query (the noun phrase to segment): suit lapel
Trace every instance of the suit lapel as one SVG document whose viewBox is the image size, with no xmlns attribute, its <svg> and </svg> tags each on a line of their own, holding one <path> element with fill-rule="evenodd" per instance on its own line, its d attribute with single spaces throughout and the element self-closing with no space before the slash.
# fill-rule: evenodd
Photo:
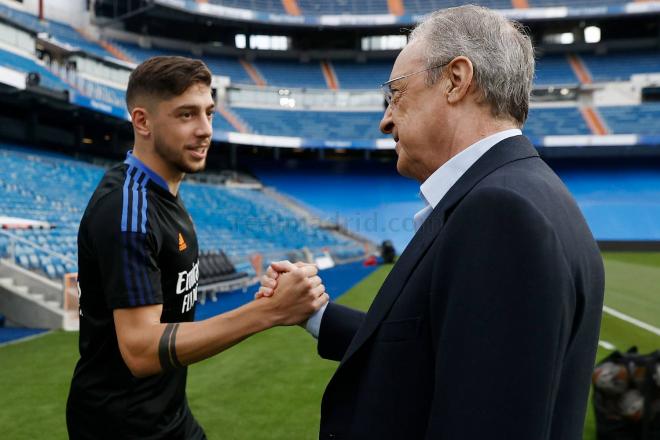
<svg viewBox="0 0 660 440">
<path fill-rule="evenodd" d="M 365 343 L 378 327 L 389 311 L 420 260 L 442 228 L 446 220 L 446 213 L 455 205 L 481 180 L 495 170 L 508 163 L 518 160 L 533 157 L 538 157 L 538 153 L 527 139 L 523 136 L 514 136 L 498 143 L 487 152 L 472 166 L 465 173 L 447 193 L 435 208 L 414 236 L 390 272 L 379 291 L 366 316 L 365 320 L 350 344 L 341 363 L 340 367 Z"/>
</svg>

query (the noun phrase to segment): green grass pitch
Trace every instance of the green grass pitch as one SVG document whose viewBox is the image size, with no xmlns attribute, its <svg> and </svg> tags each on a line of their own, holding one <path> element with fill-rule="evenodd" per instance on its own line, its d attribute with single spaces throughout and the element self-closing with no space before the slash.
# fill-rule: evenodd
<svg viewBox="0 0 660 440">
<path fill-rule="evenodd" d="M 193 412 L 204 427 L 210 439 L 272 439 L 301 440 L 317 438 L 320 402 L 323 391 L 335 367 L 335 363 L 318 359 L 314 340 L 299 328 L 277 328 L 255 336 L 225 353 L 189 368 L 188 396 Z M 64 411 L 69 382 L 77 356 L 77 333 L 54 332 L 32 340 L 0 347 L 0 437 L 13 440 L 43 438 L 66 439 Z M 619 311 L 660 328 L 660 253 L 609 253 L 605 255 L 606 273 L 606 304 Z M 643 353 L 660 348 L 660 337 L 607 314 L 603 318 L 601 339 L 623 350 L 636 344 Z M 341 298 L 342 303 L 366 310 L 390 268 L 386 266 L 374 273 Z M 591 405 L 587 415 L 584 440 L 595 440 L 595 426 Z M 609 354 L 607 350 L 599 347 L 598 360 Z"/>
</svg>

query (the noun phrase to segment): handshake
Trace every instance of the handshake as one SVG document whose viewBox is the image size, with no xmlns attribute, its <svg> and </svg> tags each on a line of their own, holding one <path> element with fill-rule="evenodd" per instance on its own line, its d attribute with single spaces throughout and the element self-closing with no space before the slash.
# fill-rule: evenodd
<svg viewBox="0 0 660 440">
<path fill-rule="evenodd" d="M 318 275 L 318 269 L 314 264 L 300 263 L 292 263 L 288 261 L 272 262 L 261 280 L 261 285 L 255 296 L 255 301 L 269 301 L 271 308 L 271 316 L 274 320 L 274 325 L 294 325 L 299 324 L 304 325 L 308 318 L 328 302 L 329 298 L 321 279 Z"/>
</svg>

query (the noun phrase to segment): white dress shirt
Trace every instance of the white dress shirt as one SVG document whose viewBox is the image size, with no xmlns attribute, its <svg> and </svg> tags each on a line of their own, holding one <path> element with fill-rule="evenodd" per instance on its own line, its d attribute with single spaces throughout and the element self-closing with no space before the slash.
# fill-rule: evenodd
<svg viewBox="0 0 660 440">
<path fill-rule="evenodd" d="M 420 187 L 420 197 L 426 206 L 414 215 L 415 230 L 417 231 L 442 199 L 453 186 L 474 163 L 496 144 L 508 138 L 522 134 L 520 129 L 509 129 L 491 135 L 471 145 L 447 161 L 422 183 Z M 306 330 L 318 339 L 322 317 L 327 305 L 325 305 L 312 315 L 306 323 Z"/>
</svg>

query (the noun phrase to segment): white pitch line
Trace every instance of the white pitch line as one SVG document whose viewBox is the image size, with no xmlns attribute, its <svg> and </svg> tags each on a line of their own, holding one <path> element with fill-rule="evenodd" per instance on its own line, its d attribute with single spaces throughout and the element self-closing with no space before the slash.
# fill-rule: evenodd
<svg viewBox="0 0 660 440">
<path fill-rule="evenodd" d="M 598 343 L 599 346 L 607 350 L 615 350 L 616 348 L 613 344 L 607 341 L 601 340 Z"/>
<path fill-rule="evenodd" d="M 10 340 L 2 343 L 0 343 L 0 347 L 3 347 L 20 343 L 25 342 L 39 338 L 51 333 L 53 331 L 49 330 L 47 331 L 46 331 L 31 335 L 22 337 L 17 339 Z"/>
<path fill-rule="evenodd" d="M 617 318 L 627 322 L 634 325 L 638 327 L 646 330 L 660 337 L 660 328 L 656 327 L 632 317 L 625 314 L 609 307 L 604 305 L 603 307 L 603 311 Z"/>
</svg>

